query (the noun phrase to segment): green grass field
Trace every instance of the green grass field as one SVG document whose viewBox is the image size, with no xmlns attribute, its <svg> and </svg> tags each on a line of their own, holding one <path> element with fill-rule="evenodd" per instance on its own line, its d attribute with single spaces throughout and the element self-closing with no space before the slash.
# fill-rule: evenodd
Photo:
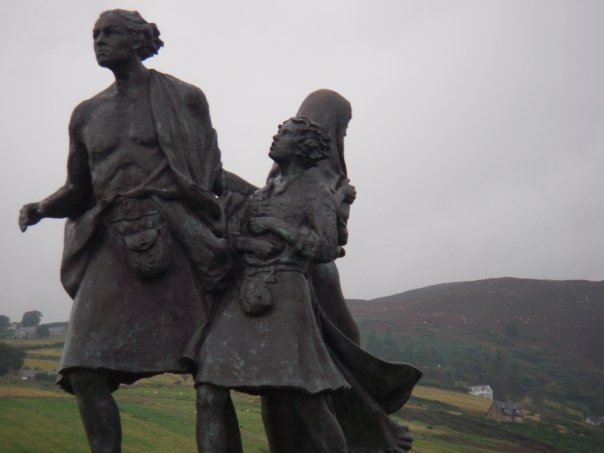
<svg viewBox="0 0 604 453">
<path fill-rule="evenodd" d="M 34 384 L 12 383 L 3 382 L 0 387 L 0 451 L 10 453 L 84 452 L 88 449 L 85 435 L 80 421 L 75 399 L 52 386 L 41 388 Z M 123 427 L 123 453 L 156 452 L 178 452 L 195 451 L 195 393 L 193 387 L 181 385 L 167 385 L 151 381 L 146 384 L 121 388 L 115 395 L 120 408 Z M 246 452 L 267 452 L 267 442 L 262 427 L 258 398 L 237 394 L 235 398 L 239 423 Z"/>
<path fill-rule="evenodd" d="M 420 453 L 533 452 L 593 452 L 604 451 L 604 434 L 601 430 L 560 420 L 543 423 L 504 424 L 486 420 L 479 413 L 475 397 L 459 393 L 418 386 L 417 393 L 422 397 L 413 397 L 403 411 L 394 418 L 409 426 L 415 435 L 414 451 Z M 74 398 L 49 384 L 23 383 L 12 377 L 1 382 L 0 390 L 0 451 L 8 453 L 84 452 L 88 449 Z M 178 376 L 166 375 L 120 389 L 115 395 L 120 408 L 123 426 L 123 451 L 132 453 L 145 452 L 176 452 L 195 451 L 195 392 L 189 383 L 176 384 Z M 258 398 L 236 393 L 234 399 L 241 429 L 245 452 L 268 452 L 268 447 L 262 425 Z"/>
<path fill-rule="evenodd" d="M 483 418 L 491 402 L 457 391 L 418 386 L 412 398 L 401 412 L 395 415 L 396 420 L 410 427 L 415 436 L 414 453 L 536 452 L 569 452 L 594 453 L 604 451 L 604 429 L 590 427 L 577 421 L 577 413 L 552 405 L 552 412 L 561 415 L 541 414 L 526 401 L 524 410 L 530 415 L 523 424 L 499 423 Z M 63 453 L 88 451 L 85 434 L 80 421 L 75 399 L 52 384 L 32 381 L 23 382 L 14 376 L 0 378 L 0 452 L 5 453 Z M 195 391 L 190 377 L 166 374 L 141 381 L 135 385 L 123 387 L 114 395 L 120 408 L 123 427 L 123 453 L 155 452 L 162 453 L 195 451 Z M 262 423 L 258 398 L 234 392 L 233 397 L 237 411 L 245 452 L 255 453 L 268 452 L 268 446 Z M 47 372 L 56 369 L 60 352 L 61 342 L 50 343 L 37 340 L 18 340 L 20 346 L 27 348 L 26 364 Z"/>
</svg>

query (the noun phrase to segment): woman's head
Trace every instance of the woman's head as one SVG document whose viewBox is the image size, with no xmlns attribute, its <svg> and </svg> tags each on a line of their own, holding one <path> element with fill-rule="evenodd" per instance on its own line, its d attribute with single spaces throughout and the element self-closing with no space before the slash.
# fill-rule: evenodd
<svg viewBox="0 0 604 453">
<path fill-rule="evenodd" d="M 320 89 L 308 95 L 301 105 L 296 116 L 308 118 L 311 121 L 323 127 L 333 139 L 331 153 L 327 162 L 331 166 L 333 171 L 346 175 L 347 172 L 344 157 L 344 139 L 348 125 L 352 115 L 351 104 L 342 96 L 336 92 L 328 89 Z"/>
</svg>

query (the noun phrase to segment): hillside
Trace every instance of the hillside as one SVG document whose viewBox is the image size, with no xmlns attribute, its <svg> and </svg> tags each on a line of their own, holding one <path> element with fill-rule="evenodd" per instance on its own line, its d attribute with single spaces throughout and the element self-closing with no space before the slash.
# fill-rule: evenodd
<svg viewBox="0 0 604 453">
<path fill-rule="evenodd" d="M 386 321 L 399 333 L 422 325 L 465 330 L 469 333 L 489 330 L 503 334 L 507 325 L 514 325 L 520 335 L 549 349 L 581 360 L 588 366 L 599 364 L 604 367 L 604 333 L 602 329 L 604 322 L 604 282 L 578 281 L 555 281 L 505 278 L 466 282 L 440 284 L 367 301 L 349 300 L 349 306 L 356 320 L 361 323 L 369 321 Z"/>
<path fill-rule="evenodd" d="M 374 353 L 388 359 L 410 361 L 419 365 L 426 371 L 425 381 L 449 387 L 460 381 L 473 384 L 497 383 L 500 398 L 519 398 L 530 396 L 537 401 L 545 396 L 579 404 L 578 409 L 586 412 L 604 412 L 604 393 L 596 383 L 604 381 L 604 282 L 534 280 L 510 278 L 500 278 L 477 281 L 441 284 L 367 301 L 351 300 L 349 306 L 361 329 L 366 347 Z"/>
<path fill-rule="evenodd" d="M 377 354 L 397 360 L 412 361 L 422 366 L 426 374 L 403 410 L 394 417 L 411 428 L 415 436 L 414 451 L 421 453 L 520 452 L 587 452 L 604 451 L 604 430 L 584 424 L 588 406 L 579 394 L 568 393 L 587 388 L 588 399 L 597 402 L 601 396 L 595 393 L 604 376 L 578 378 L 589 372 L 567 366 L 568 373 L 560 375 L 560 363 L 568 357 L 558 356 L 554 359 L 544 351 L 544 346 L 527 341 L 527 330 L 519 327 L 518 332 L 478 328 L 476 321 L 462 325 L 427 323 L 432 299 L 442 304 L 450 292 L 442 289 L 448 285 L 440 285 L 424 299 L 419 289 L 409 300 L 425 310 L 415 310 L 421 317 L 409 323 L 400 316 L 383 316 L 384 312 L 401 313 L 395 296 L 374 301 L 353 301 L 350 305 L 363 308 L 363 315 L 356 310 L 367 346 Z M 21 381 L 16 373 L 0 378 L 0 444 L 6 453 L 78 452 L 87 450 L 86 441 L 74 398 L 52 384 L 63 344 L 62 339 L 3 340 L 26 351 L 25 367 L 37 370 L 36 380 Z M 165 374 L 123 388 L 116 393 L 124 429 L 124 452 L 195 451 L 195 394 L 190 377 Z M 523 405 L 527 416 L 525 423 L 499 423 L 484 417 L 491 402 L 471 395 L 455 384 L 458 379 L 492 384 L 498 396 L 508 393 Z M 267 441 L 263 431 L 258 398 L 235 393 L 234 398 L 246 452 L 267 452 Z M 542 382 L 544 391 L 536 393 L 530 382 Z M 509 377 L 522 385 L 516 387 L 507 381 Z"/>
</svg>

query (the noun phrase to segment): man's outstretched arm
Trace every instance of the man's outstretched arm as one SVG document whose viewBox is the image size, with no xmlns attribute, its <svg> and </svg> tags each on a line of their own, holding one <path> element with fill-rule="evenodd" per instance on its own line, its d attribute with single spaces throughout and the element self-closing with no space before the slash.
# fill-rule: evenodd
<svg viewBox="0 0 604 453">
<path fill-rule="evenodd" d="M 41 201 L 24 205 L 19 214 L 19 226 L 22 231 L 26 231 L 27 227 L 38 223 L 41 219 L 49 217 L 54 218 L 74 217 L 80 215 L 88 208 L 92 194 L 91 178 L 88 163 L 88 156 L 87 151 L 80 137 L 82 114 L 81 108 L 77 107 L 71 118 L 69 129 L 70 146 L 67 167 L 67 179 L 65 184 L 55 192 Z"/>
</svg>

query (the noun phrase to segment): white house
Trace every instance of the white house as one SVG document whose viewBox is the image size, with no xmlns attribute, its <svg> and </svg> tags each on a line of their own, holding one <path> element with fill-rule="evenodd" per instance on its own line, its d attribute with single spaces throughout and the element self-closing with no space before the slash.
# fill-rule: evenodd
<svg viewBox="0 0 604 453">
<path fill-rule="evenodd" d="M 491 385 L 480 385 L 476 386 L 472 386 L 468 387 L 468 392 L 473 395 L 490 400 L 493 400 L 493 389 L 489 386 Z"/>
<path fill-rule="evenodd" d="M 588 416 L 586 420 L 586 423 L 596 426 L 604 426 L 604 416 Z"/>
</svg>

